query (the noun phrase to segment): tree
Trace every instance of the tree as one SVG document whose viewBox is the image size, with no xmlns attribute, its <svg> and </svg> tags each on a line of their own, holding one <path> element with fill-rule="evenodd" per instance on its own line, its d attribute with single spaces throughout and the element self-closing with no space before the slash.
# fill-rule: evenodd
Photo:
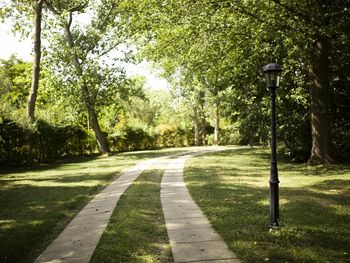
<svg viewBox="0 0 350 263">
<path fill-rule="evenodd" d="M 334 24 L 338 24 L 340 20 L 335 17 L 336 13 L 343 10 L 336 7 L 334 2 L 331 3 L 324 0 L 318 0 L 311 6 L 305 1 L 295 4 L 278 1 L 273 1 L 277 5 L 281 7 L 287 17 L 297 17 L 301 22 L 298 27 L 302 29 L 305 34 L 310 35 L 310 40 L 314 42 L 310 47 L 308 56 L 309 58 L 309 68 L 312 84 L 310 88 L 310 115 L 311 125 L 312 145 L 309 163 L 314 164 L 330 163 L 334 162 L 334 151 L 332 148 L 331 127 L 329 115 L 329 104 L 328 93 L 330 82 L 330 62 L 329 58 L 331 50 L 331 34 L 338 34 L 334 30 Z M 301 11 L 309 8 L 309 12 L 303 12 Z M 332 25 L 330 26 L 332 20 Z"/>
<path fill-rule="evenodd" d="M 24 107 L 26 99 L 30 85 L 30 63 L 25 62 L 19 59 L 12 55 L 8 60 L 0 60 L 0 98 L 2 111 L 11 111 L 14 109 L 21 109 Z"/>
<path fill-rule="evenodd" d="M 35 28 L 34 37 L 34 54 L 33 69 L 31 89 L 29 94 L 28 103 L 28 110 L 27 114 L 29 119 L 34 122 L 35 118 L 35 108 L 38 91 L 40 74 L 41 49 L 41 28 L 42 14 L 43 4 L 46 0 L 34 0 L 35 19 L 34 28 Z"/>
<path fill-rule="evenodd" d="M 65 47 L 67 57 L 63 57 L 63 63 L 71 67 L 72 80 L 79 86 L 84 103 L 88 113 L 90 123 L 95 135 L 99 148 L 102 153 L 106 153 L 109 151 L 107 142 L 99 125 L 97 113 L 95 109 L 96 95 L 97 90 L 93 91 L 93 87 L 99 85 L 103 79 L 102 73 L 98 61 L 93 62 L 93 58 L 98 59 L 117 46 L 120 43 L 115 41 L 108 43 L 112 27 L 116 17 L 116 3 L 113 1 L 78 1 L 72 2 L 58 1 L 46 2 L 47 7 L 56 17 L 64 32 L 64 40 L 59 36 L 55 36 L 58 42 L 59 48 Z M 73 25 L 73 16 L 84 12 L 90 7 L 89 11 L 94 15 L 87 27 L 82 28 L 77 25 Z"/>
<path fill-rule="evenodd" d="M 13 30 L 19 32 L 23 35 L 26 35 L 33 32 L 34 38 L 34 49 L 32 73 L 32 79 L 31 86 L 28 99 L 27 111 L 27 115 L 30 120 L 34 122 L 35 116 L 35 108 L 38 91 L 40 74 L 41 48 L 41 26 L 43 5 L 46 0 L 37 0 L 31 1 L 27 0 L 23 1 L 13 1 L 9 2 L 5 0 L 3 0 L 1 4 L 5 5 L 0 14 L 0 18 L 14 18 Z M 32 29 L 28 29 L 27 21 L 31 20 L 33 16 L 34 11 L 34 24 L 32 25 Z"/>
<path fill-rule="evenodd" d="M 136 30 L 147 30 L 145 39 L 152 39 L 146 45 L 147 55 L 152 54 L 148 57 L 159 62 L 165 69 L 171 59 L 173 66 L 168 68 L 174 73 L 191 71 L 197 76 L 206 79 L 209 71 L 218 72 L 219 76 L 224 75 L 226 88 L 239 89 L 239 93 L 233 94 L 251 94 L 258 99 L 257 103 L 261 102 L 261 91 L 264 87 L 264 83 L 261 77 L 261 69 L 273 56 L 285 69 L 283 75 L 284 80 L 283 85 L 291 87 L 291 83 L 297 84 L 298 88 L 293 88 L 292 92 L 298 91 L 299 87 L 309 88 L 309 99 L 311 136 L 312 140 L 309 160 L 309 164 L 318 164 L 334 162 L 334 155 L 332 149 L 331 125 L 329 113 L 328 93 L 332 78 L 340 74 L 330 70 L 329 58 L 335 64 L 340 63 L 332 59 L 335 53 L 332 47 L 336 44 L 339 50 L 343 50 L 349 53 L 345 46 L 347 42 L 338 37 L 348 35 L 349 21 L 349 1 L 328 1 L 324 0 L 295 2 L 276 0 L 268 2 L 251 0 L 239 1 L 229 1 L 225 0 L 213 1 L 183 1 L 179 0 L 160 4 L 150 1 L 142 1 L 141 7 L 146 7 L 153 15 L 148 17 L 139 12 L 129 12 L 129 17 L 137 17 L 137 23 Z M 296 103 L 304 103 L 305 99 L 297 101 L 292 97 L 288 97 Z M 128 10 L 138 9 L 136 3 Z M 287 118 L 281 118 L 286 122 L 291 123 Z M 299 107 L 307 112 L 307 108 Z M 282 94 L 288 94 L 281 89 Z M 303 117 L 299 122 L 304 123 Z M 304 135 L 297 133 L 300 138 Z M 297 131 L 302 132 L 304 128 Z"/>
</svg>

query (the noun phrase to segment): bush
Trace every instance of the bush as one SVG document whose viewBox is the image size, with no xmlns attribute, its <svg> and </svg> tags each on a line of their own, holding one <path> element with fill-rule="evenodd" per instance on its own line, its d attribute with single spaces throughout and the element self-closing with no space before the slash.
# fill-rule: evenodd
<svg viewBox="0 0 350 263">
<path fill-rule="evenodd" d="M 240 140 L 240 136 L 237 128 L 229 126 L 223 129 L 220 129 L 219 134 L 219 144 L 222 145 L 235 145 L 239 144 Z M 213 136 L 215 135 L 212 135 L 210 140 L 208 140 L 209 142 L 209 144 L 213 144 Z"/>
<path fill-rule="evenodd" d="M 187 131 L 179 127 L 170 125 L 161 125 L 157 127 L 156 140 L 156 146 L 159 147 L 173 147 L 188 146 L 190 141 L 194 141 L 194 139 L 192 139 L 193 135 L 191 131 Z"/>
<path fill-rule="evenodd" d="M 107 137 L 110 144 L 111 151 L 117 151 L 138 150 L 155 148 L 155 139 L 153 135 L 149 132 L 148 132 L 143 129 L 138 127 L 134 127 L 126 126 L 119 133 L 115 133 Z"/>
<path fill-rule="evenodd" d="M 176 126 L 168 125 L 162 125 L 157 127 L 155 132 L 143 129 L 139 127 L 135 127 L 125 126 L 120 132 L 112 134 L 108 136 L 108 140 L 112 151 L 125 151 L 134 150 L 151 149 L 167 147 L 172 147 L 187 146 L 194 142 L 193 133 L 191 130 L 187 131 L 183 129 Z"/>
<path fill-rule="evenodd" d="M 81 128 L 81 127 L 69 125 L 61 126 L 54 126 L 44 121 L 40 120 L 36 124 L 20 123 L 16 122 L 7 118 L 2 117 L 0 120 L 0 164 L 5 165 L 18 165 L 52 161 L 60 157 L 82 155 L 86 153 L 89 148 L 88 143 L 89 137 L 86 131 Z"/>
</svg>

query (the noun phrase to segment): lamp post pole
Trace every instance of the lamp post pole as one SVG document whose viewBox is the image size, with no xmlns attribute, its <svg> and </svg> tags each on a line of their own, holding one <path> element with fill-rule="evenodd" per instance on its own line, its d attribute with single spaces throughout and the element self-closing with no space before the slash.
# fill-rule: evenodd
<svg viewBox="0 0 350 263">
<path fill-rule="evenodd" d="M 271 157 L 270 178 L 269 182 L 270 186 L 270 214 L 269 212 L 270 217 L 269 228 L 273 228 L 279 226 L 279 184 L 278 173 L 276 153 L 276 107 L 275 103 L 276 99 L 276 87 L 269 87 L 271 94 L 271 113 L 272 111 L 271 118 Z"/>
<path fill-rule="evenodd" d="M 282 71 L 281 67 L 275 63 L 270 63 L 264 67 L 263 72 L 266 76 L 268 87 L 271 93 L 271 157 L 270 178 L 269 182 L 270 186 L 270 199 L 269 222 L 269 228 L 271 229 L 275 228 L 279 226 L 279 184 L 277 163 L 276 150 L 276 90 L 279 85 L 280 72 Z"/>
</svg>

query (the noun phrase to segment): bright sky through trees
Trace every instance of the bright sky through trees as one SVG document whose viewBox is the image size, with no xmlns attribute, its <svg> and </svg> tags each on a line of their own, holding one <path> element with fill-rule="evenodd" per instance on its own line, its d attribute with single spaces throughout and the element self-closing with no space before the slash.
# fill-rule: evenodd
<svg viewBox="0 0 350 263">
<path fill-rule="evenodd" d="M 20 39 L 20 37 L 11 32 L 9 23 L 2 23 L 0 26 L 0 59 L 8 59 L 13 53 L 18 57 L 27 61 L 32 61 L 32 55 L 31 55 L 33 43 L 30 39 Z M 166 80 L 158 77 L 156 73 L 151 72 L 150 66 L 145 60 L 143 62 L 137 65 L 132 64 L 128 64 L 126 67 L 127 74 L 130 76 L 138 75 L 146 77 L 146 85 L 152 89 L 168 89 L 168 84 Z"/>
</svg>

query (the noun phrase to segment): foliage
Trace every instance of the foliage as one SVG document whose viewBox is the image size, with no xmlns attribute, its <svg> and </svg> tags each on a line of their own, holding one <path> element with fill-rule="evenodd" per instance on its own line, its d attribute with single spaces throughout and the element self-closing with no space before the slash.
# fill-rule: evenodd
<svg viewBox="0 0 350 263">
<path fill-rule="evenodd" d="M 72 82 L 68 81 L 52 69 L 49 64 L 45 64 L 41 73 L 41 87 L 37 105 L 38 122 L 31 124 L 27 121 L 24 115 L 25 100 L 30 83 L 29 64 L 13 57 L 3 62 L 0 68 L 1 75 L 2 95 L 0 99 L 1 103 L 1 118 L 0 130 L 1 146 L 0 163 L 7 165 L 17 165 L 41 162 L 50 162 L 62 157 L 90 154 L 96 152 L 96 144 L 90 128 L 88 118 L 82 100 L 77 100 L 80 96 Z M 143 91 L 144 80 L 139 78 L 131 78 L 121 81 L 116 80 L 115 84 L 120 92 L 116 94 L 107 82 L 106 87 L 99 91 L 95 101 L 103 128 L 108 132 L 108 143 L 113 151 L 123 151 L 169 147 L 188 145 L 191 140 L 189 132 L 185 131 L 186 125 L 182 117 L 185 110 L 181 108 L 181 104 L 175 104 L 171 101 L 171 97 L 165 91 L 151 91 L 147 92 Z M 8 100 L 10 96 L 19 98 L 15 101 Z M 168 126 L 164 124 L 168 122 L 173 124 Z M 162 129 L 159 125 L 163 125 Z"/>
<path fill-rule="evenodd" d="M 154 131 L 150 130 L 146 130 L 142 128 L 138 127 L 133 127 L 127 126 L 123 128 L 120 132 L 109 135 L 108 139 L 110 143 L 111 148 L 115 151 L 124 151 L 135 150 L 150 149 L 172 147 L 188 146 L 192 144 L 193 139 L 192 132 L 180 128 L 175 126 L 167 125 L 161 125 L 156 127 Z"/>
<path fill-rule="evenodd" d="M 31 68 L 31 64 L 23 61 L 19 59 L 13 55 L 7 60 L 0 60 L 0 97 L 1 109 L 4 110 L 8 107 L 13 107 L 19 109 L 25 107 L 26 102 L 29 92 L 30 86 Z"/>
<path fill-rule="evenodd" d="M 147 90 L 144 98 L 135 97 L 131 99 L 130 103 L 124 103 L 123 110 L 113 117 L 118 120 L 109 129 L 110 132 L 109 139 L 111 143 L 111 148 L 115 150 L 124 150 L 147 149 L 168 147 L 187 146 L 193 144 L 193 133 L 191 127 L 186 118 L 187 110 L 181 101 L 173 101 L 170 95 L 167 91 L 157 90 Z"/>
<path fill-rule="evenodd" d="M 220 144 L 225 145 L 239 145 L 240 143 L 240 136 L 238 128 L 237 129 L 236 125 L 229 125 L 224 128 L 220 130 L 221 136 L 220 140 Z"/>
<path fill-rule="evenodd" d="M 213 141 L 211 127 L 216 125 L 214 108 L 218 107 L 221 117 L 221 143 L 236 142 L 253 145 L 268 145 L 270 136 L 270 105 L 269 94 L 261 72 L 262 67 L 273 59 L 283 66 L 281 86 L 277 91 L 278 142 L 280 152 L 294 161 L 306 161 L 313 146 L 316 132 L 320 134 L 331 127 L 331 138 L 339 160 L 349 159 L 350 136 L 349 129 L 349 80 L 350 66 L 349 13 L 348 2 L 339 0 L 331 2 L 317 0 L 312 5 L 307 1 L 257 1 L 253 0 L 233 1 L 220 0 L 190 1 L 156 1 L 152 0 L 122 1 L 102 0 L 46 1 L 44 8 L 45 25 L 43 31 L 46 45 L 37 114 L 41 119 L 50 120 L 54 124 L 80 126 L 88 129 L 95 128 L 88 116 L 96 115 L 104 133 L 108 133 L 113 149 L 136 149 L 169 145 L 205 144 Z M 29 78 L 21 62 L 13 60 L 1 65 L 0 84 L 6 88 L 0 92 L 2 108 L 17 109 L 15 115 L 23 111 L 24 98 L 28 95 Z M 144 92 L 144 81 L 140 78 L 127 78 L 121 64 L 132 61 L 134 50 L 139 50 L 139 59 L 145 58 L 152 62 L 172 84 L 171 96 L 165 92 Z M 25 33 L 29 27 L 25 22 L 32 19 L 32 3 L 28 1 L 13 1 L 0 12 L 1 18 L 17 19 L 15 30 Z M 319 123 L 326 123 L 322 129 L 311 121 L 316 109 L 330 116 L 330 126 L 326 115 Z M 326 92 L 317 99 L 310 96 L 317 86 L 317 78 L 322 79 L 320 86 Z M 330 43 L 323 61 L 319 61 L 320 43 Z M 224 131 L 234 126 L 234 141 Z M 316 67 L 322 63 L 328 69 L 324 75 Z M 87 113 L 86 105 L 92 106 L 95 114 Z M 162 139 L 162 134 L 173 138 L 168 141 Z M 311 73 L 317 71 L 319 77 Z M 329 145 L 323 141 L 319 145 Z M 318 107 L 310 107 L 316 103 Z"/>
<path fill-rule="evenodd" d="M 185 130 L 175 126 L 167 125 L 161 125 L 157 127 L 156 134 L 156 145 L 159 147 L 171 147 L 188 146 L 192 144 L 193 145 L 192 139 L 192 135 L 191 131 Z"/>
<path fill-rule="evenodd" d="M 44 121 L 39 121 L 34 124 L 26 123 L 20 124 L 9 119 L 3 117 L 0 126 L 0 165 L 17 165 L 30 164 L 38 162 L 49 162 L 61 157 L 82 155 L 91 151 L 92 150 L 87 148 L 89 140 L 87 133 L 83 129 L 76 126 L 67 125 L 63 126 L 53 126 Z"/>
<path fill-rule="evenodd" d="M 187 1 L 157 2 L 150 0 L 144 0 L 131 3 L 123 3 L 125 23 L 136 35 L 142 56 L 154 61 L 164 70 L 164 75 L 182 90 L 178 93 L 187 98 L 190 105 L 199 105 L 197 94 L 198 88 L 205 96 L 201 96 L 209 107 L 205 109 L 204 117 L 208 119 L 208 114 L 216 103 L 220 101 L 221 112 L 234 123 L 240 126 L 241 143 L 250 143 L 268 144 L 269 132 L 269 108 L 268 93 L 261 73 L 262 67 L 273 59 L 284 66 L 281 87 L 278 91 L 279 102 L 278 107 L 279 142 L 283 145 L 283 152 L 294 160 L 305 161 L 311 153 L 311 137 L 316 140 L 315 134 L 311 134 L 311 128 L 321 133 L 323 129 L 328 129 L 327 118 L 318 120 L 324 127 L 318 127 L 314 122 L 310 122 L 310 114 L 315 114 L 311 106 L 313 102 L 322 101 L 320 107 L 327 104 L 328 96 L 336 96 L 349 84 L 349 50 L 348 40 L 349 10 L 347 1 L 326 2 L 320 0 L 311 5 L 308 1 L 291 2 L 285 1 L 256 1 L 252 0 L 238 1 Z M 324 62 L 318 60 L 318 46 L 323 38 L 330 40 L 330 52 L 331 70 L 329 76 L 330 82 L 317 83 L 318 79 L 309 74 L 311 69 Z M 330 108 L 332 129 L 335 135 L 333 142 L 339 152 L 343 153 L 344 145 L 340 146 L 339 136 L 348 143 L 348 135 L 347 130 L 348 114 L 345 119 L 336 115 L 334 105 Z M 319 84 L 329 95 L 317 98 L 310 98 L 309 91 Z M 343 100 L 341 108 L 348 104 Z M 328 108 L 321 111 L 328 113 Z M 317 144 L 328 144 L 324 141 Z M 331 81 L 337 78 L 341 81 Z M 348 93 L 345 101 L 349 100 Z"/>
<path fill-rule="evenodd" d="M 154 137 L 142 128 L 125 126 L 119 133 L 113 134 L 109 136 L 109 140 L 111 145 L 111 149 L 114 150 L 128 151 L 133 150 L 149 149 L 154 148 Z"/>
</svg>

